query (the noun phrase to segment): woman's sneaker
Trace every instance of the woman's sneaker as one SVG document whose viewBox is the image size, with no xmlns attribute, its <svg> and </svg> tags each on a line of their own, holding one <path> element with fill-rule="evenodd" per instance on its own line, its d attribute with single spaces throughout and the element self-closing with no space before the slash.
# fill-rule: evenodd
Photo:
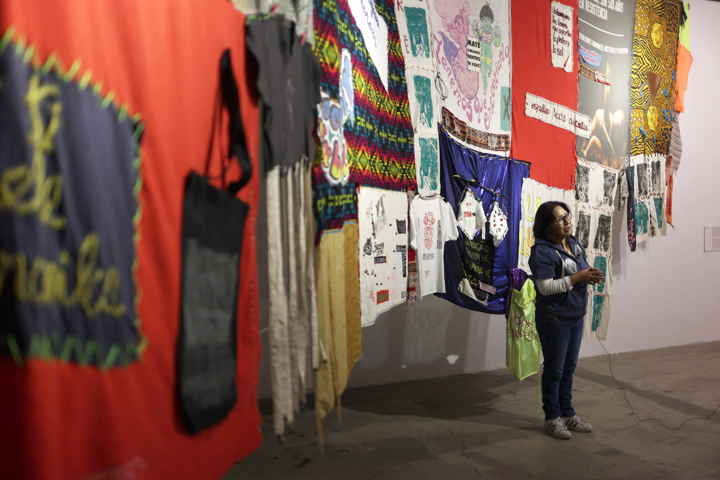
<svg viewBox="0 0 720 480">
<path fill-rule="evenodd" d="M 550 435 L 555 438 L 562 439 L 570 439 L 572 436 L 571 432 L 566 427 L 565 423 L 561 417 L 556 417 L 556 418 L 545 421 L 544 426 L 545 431 Z"/>
<path fill-rule="evenodd" d="M 587 433 L 592 431 L 592 425 L 586 422 L 576 415 L 575 415 L 571 417 L 562 417 L 562 421 L 563 420 L 567 429 L 579 432 Z"/>
</svg>

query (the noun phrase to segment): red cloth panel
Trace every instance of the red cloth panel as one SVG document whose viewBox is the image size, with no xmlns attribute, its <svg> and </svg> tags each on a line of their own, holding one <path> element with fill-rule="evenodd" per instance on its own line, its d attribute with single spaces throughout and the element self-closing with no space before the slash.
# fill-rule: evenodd
<svg viewBox="0 0 720 480">
<path fill-rule="evenodd" d="M 257 173 L 258 131 L 258 107 L 250 85 L 254 77 L 245 71 L 244 18 L 227 0 L 75 0 L 70 2 L 45 0 L 3 0 L 0 4 L 0 35 L 13 25 L 17 38 L 25 37 L 43 61 L 53 52 L 68 66 L 80 59 L 80 72 L 92 71 L 93 81 L 103 81 L 102 92 L 114 91 L 117 104 L 128 103 L 130 114 L 141 113 L 145 126 L 142 142 L 142 176 L 138 287 L 141 291 L 139 314 L 148 343 L 142 361 L 123 368 L 105 370 L 58 361 L 32 360 L 20 368 L 8 358 L 0 359 L 0 477 L 11 479 L 218 479 L 237 461 L 261 445 L 257 392 L 260 346 L 259 342 L 255 224 L 260 180 Z M 185 179 L 192 168 L 203 172 L 210 136 L 221 52 L 229 46 L 240 91 L 243 121 L 255 174 L 239 196 L 252 207 L 245 226 L 238 305 L 237 404 L 224 422 L 193 437 L 184 432 L 177 393 L 176 359 L 181 285 L 181 223 Z M 228 144 L 227 127 L 223 127 L 217 149 Z M 220 152 L 216 152 L 211 174 L 218 174 Z M 236 179 L 240 172 L 235 163 L 228 178 Z"/>
<path fill-rule="evenodd" d="M 553 67 L 551 57 L 551 0 L 512 0 L 511 5 L 512 33 L 512 119 L 511 158 L 531 162 L 530 177 L 549 186 L 566 189 L 571 188 L 576 168 L 576 147 L 574 134 L 525 115 L 525 93 L 530 93 L 577 111 L 578 103 L 578 54 L 575 48 L 573 72 L 568 73 L 560 68 Z M 573 49 L 577 44 L 577 0 L 563 1 L 562 3 L 574 8 Z"/>
</svg>

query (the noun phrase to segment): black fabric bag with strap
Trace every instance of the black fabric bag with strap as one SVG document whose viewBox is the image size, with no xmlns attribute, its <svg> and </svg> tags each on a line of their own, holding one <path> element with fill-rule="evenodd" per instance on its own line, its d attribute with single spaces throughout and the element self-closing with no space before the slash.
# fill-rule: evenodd
<svg viewBox="0 0 720 480">
<path fill-rule="evenodd" d="M 240 111 L 238 91 L 232 68 L 229 50 L 224 50 L 220 63 L 220 85 L 213 116 L 213 128 L 204 176 L 193 171 L 188 175 L 185 192 L 182 237 L 182 271 L 181 324 L 177 358 L 178 386 L 184 422 L 189 432 L 194 433 L 220 422 L 228 415 L 237 400 L 236 373 L 237 308 L 239 283 L 239 271 L 245 221 L 250 207 L 237 198 L 236 194 L 248 181 L 252 173 Z M 213 145 L 223 106 L 227 109 L 229 117 L 229 147 L 220 178 L 224 187 L 226 170 L 234 157 L 241 167 L 242 178 L 225 188 L 217 188 L 210 184 L 209 169 Z"/>
</svg>

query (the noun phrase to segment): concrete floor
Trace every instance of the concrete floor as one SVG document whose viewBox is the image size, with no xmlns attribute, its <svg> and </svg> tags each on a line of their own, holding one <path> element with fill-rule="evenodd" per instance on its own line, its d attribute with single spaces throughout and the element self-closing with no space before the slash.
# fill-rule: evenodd
<svg viewBox="0 0 720 480">
<path fill-rule="evenodd" d="M 624 389 L 635 416 L 610 372 L 609 357 L 601 356 L 581 359 L 576 372 L 573 392 L 576 411 L 596 427 L 592 434 L 575 433 L 571 440 L 555 440 L 542 432 L 542 412 L 537 399 L 537 376 L 528 377 L 516 387 L 513 375 L 503 370 L 349 390 L 343 395 L 342 425 L 334 409 L 324 421 L 325 453 L 320 453 L 313 410 L 302 412 L 283 445 L 272 434 L 272 419 L 266 403 L 262 401 L 264 445 L 231 469 L 223 480 L 258 479 L 477 479 L 720 479 L 720 410 L 713 415 L 720 402 L 720 341 L 654 350 L 611 355 L 613 373 Z"/>
</svg>

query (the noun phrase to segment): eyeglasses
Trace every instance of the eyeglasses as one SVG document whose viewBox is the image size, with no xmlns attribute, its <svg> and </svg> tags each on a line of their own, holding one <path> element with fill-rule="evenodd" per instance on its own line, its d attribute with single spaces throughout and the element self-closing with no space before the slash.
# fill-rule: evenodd
<svg viewBox="0 0 720 480">
<path fill-rule="evenodd" d="M 555 218 L 555 220 L 558 224 L 562 225 L 566 225 L 571 223 L 572 218 L 572 214 L 568 213 L 567 215 L 560 217 Z"/>
</svg>

